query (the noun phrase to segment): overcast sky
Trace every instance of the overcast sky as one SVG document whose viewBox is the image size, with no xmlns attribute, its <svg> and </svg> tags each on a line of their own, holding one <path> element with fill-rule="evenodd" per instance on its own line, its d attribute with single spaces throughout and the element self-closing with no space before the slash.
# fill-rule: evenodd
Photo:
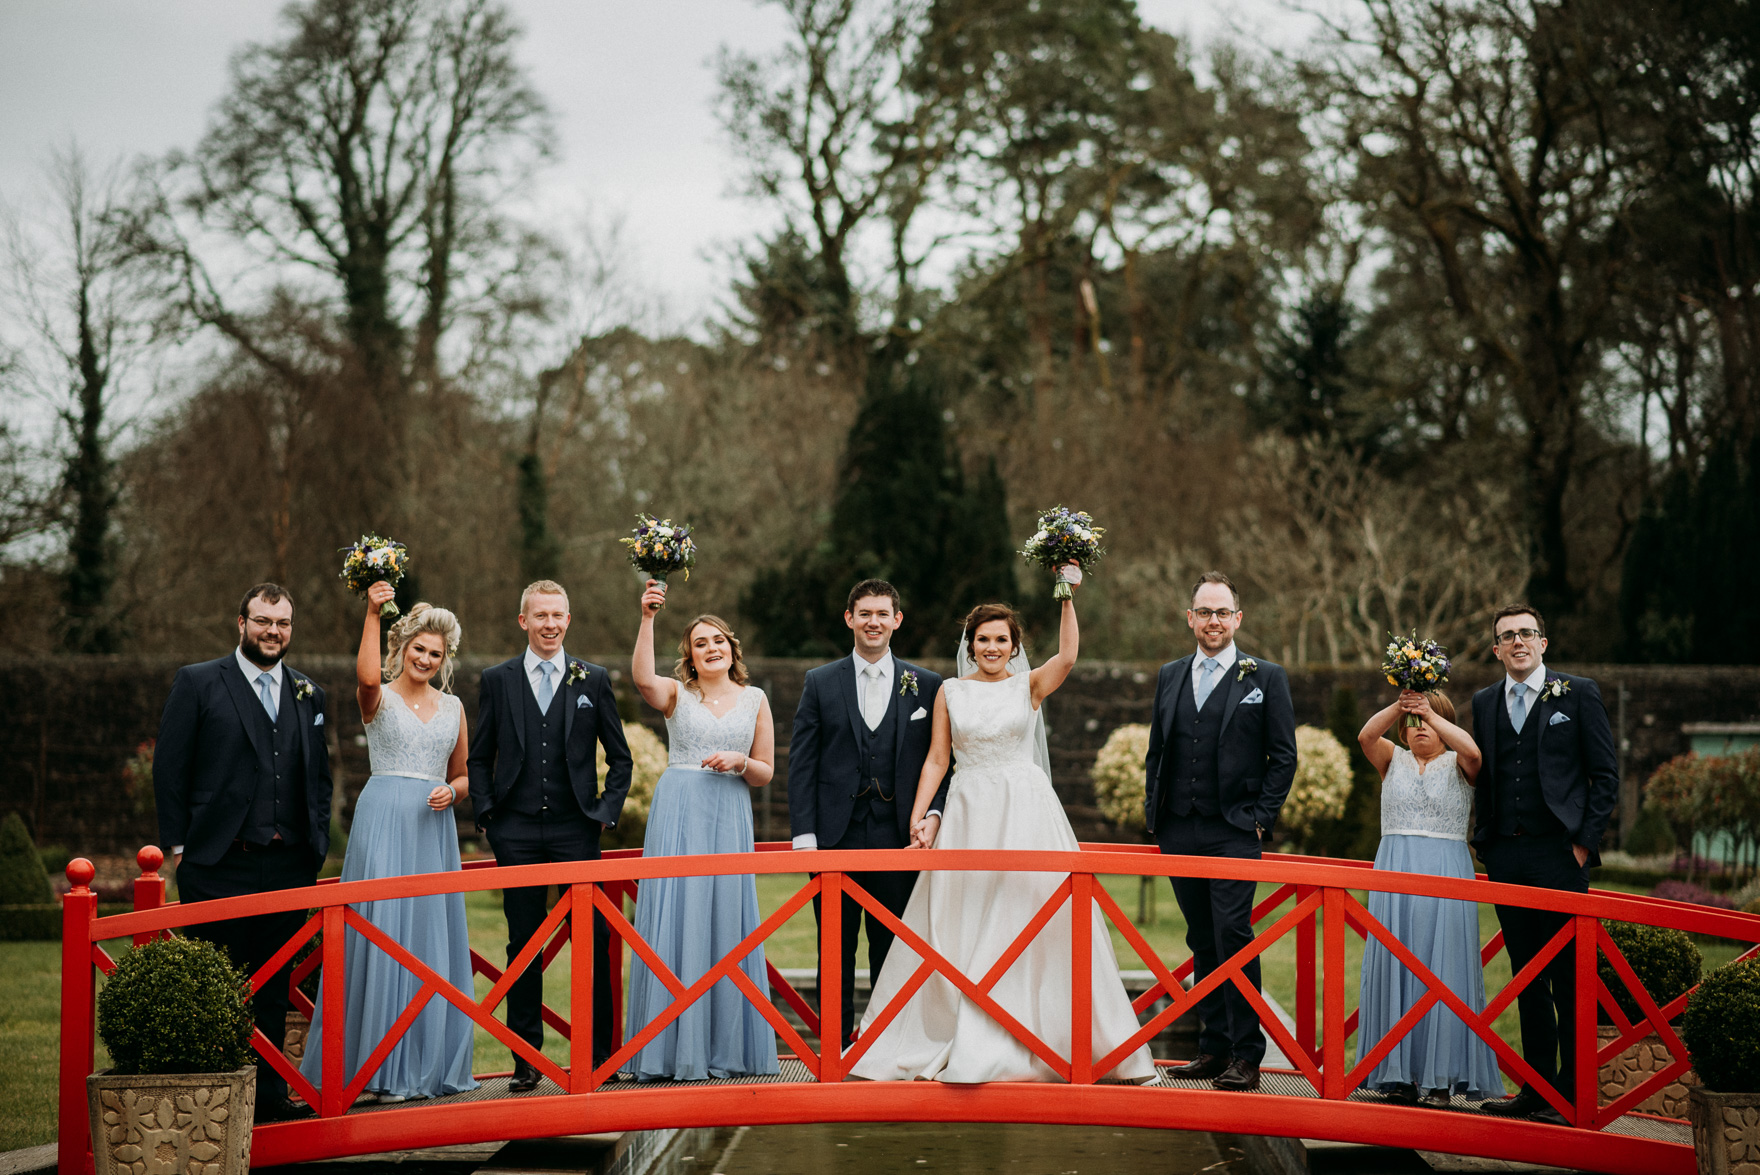
<svg viewBox="0 0 1760 1175">
<path fill-rule="evenodd" d="M 556 111 L 561 156 L 542 178 L 545 204 L 623 220 L 626 244 L 646 289 L 662 297 L 672 323 L 682 326 L 709 311 L 726 283 L 725 248 L 765 227 L 765 213 L 731 191 L 735 172 L 713 113 L 715 54 L 721 45 L 761 52 L 779 45 L 784 26 L 776 9 L 741 0 L 508 0 L 527 30 L 522 50 L 537 86 Z M 0 0 L 0 198 L 29 199 L 42 163 L 54 146 L 76 141 L 97 164 L 194 145 L 226 83 L 228 56 L 244 42 L 276 37 L 279 0 Z M 1221 30 L 1220 6 L 1208 0 L 1139 0 L 1144 17 L 1157 26 L 1205 39 Z M 1256 37 L 1283 41 L 1290 23 L 1270 0 L 1235 0 L 1227 6 L 1236 22 Z"/>
</svg>

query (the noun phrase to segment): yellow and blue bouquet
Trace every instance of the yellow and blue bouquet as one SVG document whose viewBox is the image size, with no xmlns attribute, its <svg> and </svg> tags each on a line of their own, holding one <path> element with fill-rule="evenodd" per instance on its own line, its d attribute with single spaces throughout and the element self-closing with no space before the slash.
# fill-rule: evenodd
<svg viewBox="0 0 1760 1175">
<path fill-rule="evenodd" d="M 1100 541 L 1105 532 L 1088 513 L 1068 509 L 1060 504 L 1042 513 L 1038 520 L 1036 532 L 1028 539 L 1019 553 L 1024 557 L 1056 573 L 1058 578 L 1053 594 L 1056 601 L 1070 599 L 1072 594 L 1066 575 L 1068 563 L 1074 561 L 1084 572 L 1105 553 Z"/>
<path fill-rule="evenodd" d="M 1446 648 L 1431 639 L 1420 640 L 1414 631 L 1408 638 L 1393 637 L 1385 648 L 1382 671 L 1389 683 L 1402 689 L 1422 693 L 1438 689 L 1446 683 L 1451 664 Z M 1402 724 L 1407 727 L 1418 726 L 1421 720 L 1413 715 L 1407 715 Z"/>
<path fill-rule="evenodd" d="M 687 525 L 673 523 L 670 519 L 658 520 L 648 514 L 638 514 L 636 526 L 630 536 L 618 540 L 629 548 L 631 565 L 648 577 L 665 584 L 669 575 L 681 571 L 686 580 L 696 560 L 697 549 Z"/>
<path fill-rule="evenodd" d="M 400 582 L 408 567 L 409 557 L 406 547 L 401 543 L 370 534 L 362 536 L 354 545 L 339 549 L 346 556 L 340 576 L 349 589 L 364 597 L 368 588 L 376 582 L 387 581 L 395 585 Z M 386 601 L 379 609 L 383 618 L 396 617 L 400 611 L 394 602 Z"/>
</svg>

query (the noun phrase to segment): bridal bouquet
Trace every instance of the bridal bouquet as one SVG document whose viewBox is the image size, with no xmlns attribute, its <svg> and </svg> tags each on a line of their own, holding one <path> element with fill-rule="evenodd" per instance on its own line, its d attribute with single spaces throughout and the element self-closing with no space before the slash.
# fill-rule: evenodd
<svg viewBox="0 0 1760 1175">
<path fill-rule="evenodd" d="M 1100 541 L 1106 530 L 1095 525 L 1091 515 L 1058 505 L 1042 513 L 1038 520 L 1036 532 L 1027 540 L 1020 552 L 1022 556 L 1056 573 L 1058 578 L 1053 597 L 1060 601 L 1072 598 L 1067 565 L 1073 560 L 1083 572 L 1105 553 Z"/>
<path fill-rule="evenodd" d="M 1407 638 L 1394 637 L 1386 646 L 1382 671 L 1388 682 L 1402 689 L 1422 693 L 1439 688 L 1446 683 L 1451 664 L 1445 648 L 1433 640 L 1418 640 L 1415 631 Z M 1421 720 L 1408 714 L 1402 724 L 1407 727 L 1419 726 Z"/>
<path fill-rule="evenodd" d="M 696 548 L 688 526 L 673 523 L 670 519 L 658 520 L 648 514 L 637 514 L 637 524 L 630 536 L 618 540 L 629 548 L 631 564 L 639 571 L 665 585 L 669 574 L 682 571 L 686 580 L 696 560 Z"/>
<path fill-rule="evenodd" d="M 409 559 L 406 547 L 401 543 L 374 535 L 363 535 L 357 543 L 339 550 L 346 556 L 340 576 L 349 589 L 363 596 L 372 584 L 385 580 L 396 586 L 405 573 Z M 386 601 L 379 609 L 383 618 L 396 617 L 400 611 L 393 601 Z"/>
</svg>

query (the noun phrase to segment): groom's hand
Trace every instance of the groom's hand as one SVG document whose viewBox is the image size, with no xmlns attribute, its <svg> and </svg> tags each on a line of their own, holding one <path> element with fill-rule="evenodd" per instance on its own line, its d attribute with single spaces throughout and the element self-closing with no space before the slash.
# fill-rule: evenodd
<svg viewBox="0 0 1760 1175">
<path fill-rule="evenodd" d="M 1573 844 L 1572 847 L 1573 854 L 1579 868 L 1586 866 L 1589 852 L 1583 845 Z"/>
<path fill-rule="evenodd" d="M 932 848 L 940 825 L 940 817 L 936 815 L 928 815 L 913 825 L 912 847 L 919 848 Z"/>
</svg>

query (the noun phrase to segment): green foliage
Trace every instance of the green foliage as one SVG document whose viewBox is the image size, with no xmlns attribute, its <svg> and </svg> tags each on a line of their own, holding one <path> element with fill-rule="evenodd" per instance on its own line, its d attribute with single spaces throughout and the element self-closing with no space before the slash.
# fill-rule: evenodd
<svg viewBox="0 0 1760 1175">
<path fill-rule="evenodd" d="M 528 583 L 542 579 L 556 579 L 560 573 L 562 546 L 550 524 L 549 509 L 549 486 L 541 457 L 535 451 L 521 454 L 517 464 L 517 504 L 520 526 L 520 551 L 521 579 Z"/>
<path fill-rule="evenodd" d="M 13 810 L 0 823 L 0 905 L 29 905 L 53 903 L 54 896 L 42 858 L 19 813 Z"/>
<path fill-rule="evenodd" d="M 1674 929 L 1627 923 L 1607 923 L 1606 928 L 1610 937 L 1654 1002 L 1662 1008 L 1695 986 L 1700 980 L 1703 962 L 1700 950 L 1687 933 Z M 1635 1021 L 1644 1014 L 1607 958 L 1603 954 L 1599 964 L 1600 976 L 1627 1018 Z"/>
<path fill-rule="evenodd" d="M 1694 1069 L 1708 1090 L 1739 1093 L 1760 1092 L 1760 958 L 1729 963 L 1711 973 L 1689 999 L 1680 1032 L 1691 1057 Z"/>
<path fill-rule="evenodd" d="M 1622 846 L 1625 851 L 1635 857 L 1657 856 L 1674 851 L 1677 846 L 1677 841 L 1667 819 L 1654 804 L 1647 804 L 1641 810 Z"/>
<path fill-rule="evenodd" d="M 247 979 L 216 945 L 197 939 L 158 939 L 123 953 L 97 998 L 97 1030 L 119 1074 L 166 1074 L 225 1072 L 238 1069 L 249 1061 L 253 1021 L 247 997 Z"/>
</svg>

